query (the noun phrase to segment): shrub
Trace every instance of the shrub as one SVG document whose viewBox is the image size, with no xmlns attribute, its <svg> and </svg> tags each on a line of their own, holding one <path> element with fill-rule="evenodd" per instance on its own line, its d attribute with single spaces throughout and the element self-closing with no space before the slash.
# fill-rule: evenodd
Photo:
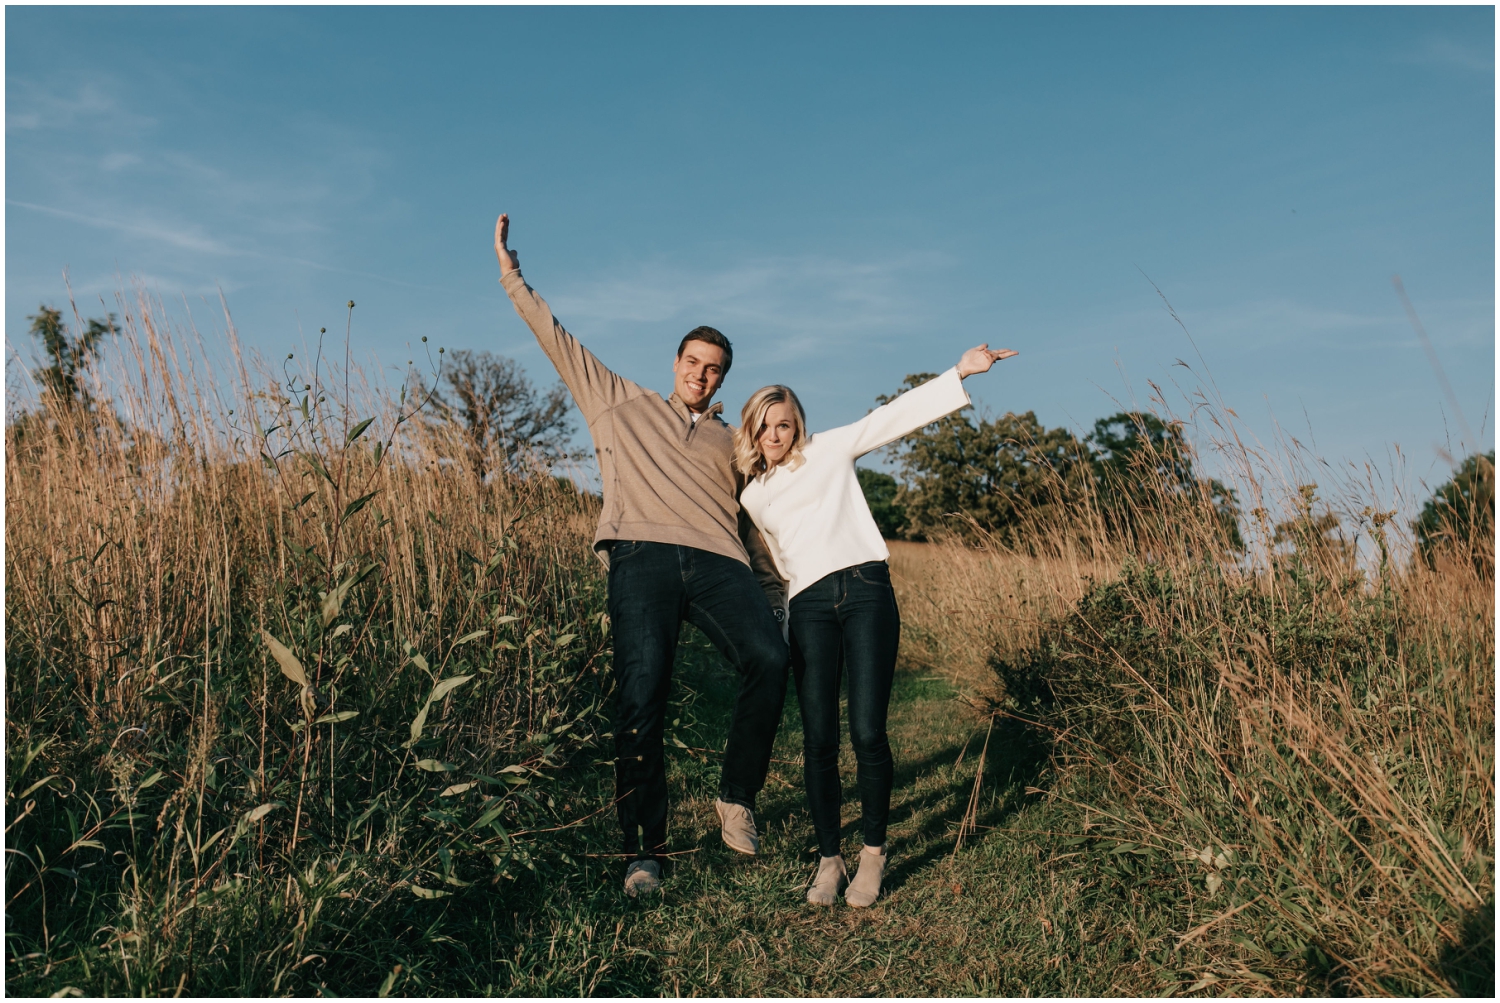
<svg viewBox="0 0 1500 1003">
<path fill-rule="evenodd" d="M 461 428 L 464 455 L 481 482 L 496 468 L 510 474 L 525 473 L 539 458 L 551 463 L 568 458 L 567 443 L 574 430 L 567 416 L 572 404 L 565 388 L 560 383 L 541 394 L 514 360 L 482 351 L 458 350 L 449 354 L 440 388 L 433 394 L 434 419 Z"/>
<path fill-rule="evenodd" d="M 1221 557 L 1244 552 L 1236 493 L 1218 480 L 1197 476 L 1193 451 L 1180 422 L 1137 411 L 1117 413 L 1096 422 L 1092 434 L 1080 440 L 1064 428 L 1046 429 L 1031 412 L 976 419 L 962 413 L 951 414 L 890 446 L 903 476 L 895 500 L 907 514 L 906 534 L 915 540 L 952 530 L 972 540 L 985 538 L 1009 548 L 1055 543 L 1062 535 L 1107 550 L 1121 543 L 1143 552 L 1192 544 L 1201 556 Z M 912 374 L 904 382 L 908 389 L 932 378 L 931 374 Z M 1210 532 L 1196 531 L 1205 518 Z"/>
<path fill-rule="evenodd" d="M 1440 486 L 1426 503 L 1413 527 L 1422 557 L 1432 566 L 1445 554 L 1471 563 L 1479 574 L 1494 576 L 1495 512 L 1494 471 L 1495 454 L 1492 450 L 1486 455 L 1474 454 L 1465 459 L 1451 479 Z"/>
<path fill-rule="evenodd" d="M 1220 526 L 1215 554 L 1245 550 L 1239 527 L 1239 510 L 1235 492 L 1216 479 L 1198 477 L 1194 467 L 1194 454 L 1180 421 L 1165 421 L 1150 412 L 1121 412 L 1098 420 L 1087 440 L 1100 509 L 1104 513 L 1108 532 L 1128 539 L 1153 535 L 1151 528 L 1142 524 L 1144 518 L 1169 518 L 1184 509 L 1211 508 Z"/>
<path fill-rule="evenodd" d="M 1333 578 L 1295 562 L 1260 576 L 1239 575 L 1216 566 L 1154 567 L 1128 563 L 1116 581 L 1093 585 L 1066 615 L 1048 618 L 1031 650 L 993 662 L 1004 692 L 999 705 L 1051 738 L 1057 772 L 1055 795 L 1078 808 L 1083 836 L 1070 844 L 1098 851 L 1090 861 L 1137 894 L 1163 899 L 1184 915 L 1181 921 L 1213 972 L 1264 972 L 1324 992 L 1399 994 L 1463 991 L 1493 978 L 1493 934 L 1473 919 L 1493 907 L 1493 614 L 1487 587 L 1473 578 L 1417 575 L 1369 589 L 1360 577 Z"/>
<path fill-rule="evenodd" d="M 1044 429 L 1032 412 L 975 421 L 961 413 L 951 414 L 892 445 L 891 449 L 904 478 L 895 501 L 905 509 L 909 522 L 908 535 L 915 540 L 954 525 L 951 516 L 961 515 L 979 531 L 995 534 L 1009 544 L 1018 540 L 1025 529 L 1039 522 L 1067 523 L 1087 492 L 1088 456 L 1086 448 L 1064 429 Z M 904 385 L 911 388 L 933 378 L 931 373 L 908 375 Z"/>
<path fill-rule="evenodd" d="M 889 474 L 859 466 L 856 472 L 863 494 L 882 536 L 887 539 L 894 539 L 903 537 L 909 524 L 904 507 L 895 501 L 899 487 L 895 478 Z"/>
</svg>

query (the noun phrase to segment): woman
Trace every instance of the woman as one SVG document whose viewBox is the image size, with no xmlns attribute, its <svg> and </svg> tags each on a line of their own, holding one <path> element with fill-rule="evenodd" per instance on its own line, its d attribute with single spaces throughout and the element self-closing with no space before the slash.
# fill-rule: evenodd
<svg viewBox="0 0 1500 1003">
<path fill-rule="evenodd" d="M 889 402 L 855 423 L 808 437 L 802 406 L 789 387 L 762 387 L 744 406 L 736 439 L 735 464 L 748 480 L 740 504 L 759 528 L 788 586 L 793 671 L 803 719 L 805 787 L 822 857 L 806 897 L 813 904 L 832 905 L 848 875 L 840 852 L 841 800 L 838 760 L 840 662 L 847 668 L 849 727 L 863 809 L 864 850 L 845 897 L 851 906 L 868 907 L 877 899 L 887 861 L 885 845 L 893 769 L 885 725 L 901 626 L 886 562 L 889 555 L 856 479 L 855 460 L 970 403 L 961 379 L 990 369 L 993 363 L 1018 353 L 980 346 L 965 353 L 955 368 Z"/>
</svg>

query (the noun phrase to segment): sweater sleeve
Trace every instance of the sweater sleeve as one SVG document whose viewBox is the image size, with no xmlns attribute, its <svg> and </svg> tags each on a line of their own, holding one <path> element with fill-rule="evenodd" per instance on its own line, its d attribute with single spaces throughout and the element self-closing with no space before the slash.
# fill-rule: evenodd
<svg viewBox="0 0 1500 1003">
<path fill-rule="evenodd" d="M 739 515 L 739 535 L 748 555 L 751 569 L 773 609 L 785 610 L 787 603 L 787 584 L 780 570 L 773 541 L 770 537 L 763 535 L 745 510 L 741 508 Z"/>
<path fill-rule="evenodd" d="M 850 458 L 857 458 L 894 441 L 970 404 L 970 400 L 962 384 L 962 380 L 955 366 L 941 375 L 907 392 L 876 409 L 859 421 L 821 434 L 819 438 L 839 444 Z"/>
<path fill-rule="evenodd" d="M 525 321 L 566 385 L 587 422 L 592 424 L 598 415 L 648 391 L 608 369 L 557 321 L 546 302 L 525 282 L 520 269 L 503 274 L 501 282 L 519 316 Z"/>
</svg>

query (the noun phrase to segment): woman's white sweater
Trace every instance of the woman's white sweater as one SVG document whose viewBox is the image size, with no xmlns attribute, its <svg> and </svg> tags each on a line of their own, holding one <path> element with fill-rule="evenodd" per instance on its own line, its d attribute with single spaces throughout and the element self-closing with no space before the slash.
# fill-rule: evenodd
<svg viewBox="0 0 1500 1003">
<path fill-rule="evenodd" d="M 759 528 L 782 576 L 789 581 L 788 599 L 834 571 L 872 561 L 886 560 L 890 555 L 867 504 L 855 472 L 856 459 L 971 403 L 956 367 L 880 407 L 858 422 L 812 435 L 802 449 L 805 462 L 794 470 L 783 464 L 755 477 L 741 493 L 741 506 Z"/>
</svg>

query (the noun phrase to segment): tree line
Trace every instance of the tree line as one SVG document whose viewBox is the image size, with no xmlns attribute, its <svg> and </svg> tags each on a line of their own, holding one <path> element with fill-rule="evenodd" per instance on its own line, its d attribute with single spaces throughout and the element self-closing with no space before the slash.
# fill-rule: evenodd
<svg viewBox="0 0 1500 1003">
<path fill-rule="evenodd" d="M 1149 529 L 1142 523 L 1172 519 L 1175 511 L 1212 512 L 1225 557 L 1243 551 L 1242 512 L 1235 490 L 1196 470 L 1196 455 L 1181 423 L 1144 411 L 1122 411 L 1100 419 L 1081 437 L 1064 428 L 1045 428 L 1031 411 L 983 418 L 967 409 L 945 417 L 888 447 L 897 474 L 861 467 L 858 478 L 883 537 L 922 541 L 939 534 L 988 535 L 1009 547 L 1025 546 L 1030 532 L 1088 523 L 1090 533 L 1131 542 Z M 428 397 L 424 420 L 456 432 L 461 457 L 481 479 L 549 466 L 573 457 L 569 396 L 561 383 L 540 390 L 515 360 L 485 351 L 457 350 L 448 354 Z M 1431 564 L 1442 551 L 1460 551 L 1493 574 L 1494 452 L 1468 456 L 1427 501 L 1412 526 L 1421 557 Z M 116 328 L 115 315 L 83 320 L 70 332 L 59 310 L 42 304 L 29 321 L 44 362 L 32 372 L 41 389 L 43 407 L 95 412 L 110 406 L 92 395 L 82 376 Z M 1318 503 L 1315 484 L 1300 485 L 1291 517 L 1272 526 L 1274 544 L 1353 565 L 1354 545 L 1345 535 L 1339 515 Z M 931 373 L 909 374 L 895 394 L 875 398 L 881 404 L 934 377 Z M 19 416 L 18 443 L 43 415 Z"/>
<path fill-rule="evenodd" d="M 1042 526 L 1055 527 L 1076 522 L 1087 512 L 1096 524 L 1093 529 L 1110 536 L 1138 532 L 1142 520 L 1165 505 L 1206 505 L 1212 510 L 1227 549 L 1241 551 L 1240 510 L 1235 492 L 1217 479 L 1200 476 L 1195 467 L 1195 454 L 1180 422 L 1166 421 L 1146 411 L 1122 411 L 1096 421 L 1091 432 L 1081 437 L 1064 428 L 1046 428 L 1031 411 L 986 419 L 967 409 L 947 416 L 889 447 L 898 475 L 862 468 L 858 474 L 882 533 L 889 538 L 924 540 L 937 533 L 970 531 L 991 535 L 1007 546 L 1024 545 L 1024 535 Z M 881 404 L 933 377 L 930 373 L 908 375 L 898 394 L 876 398 Z"/>
<path fill-rule="evenodd" d="M 887 448 L 896 474 L 860 467 L 857 475 L 880 531 L 887 539 L 925 540 L 940 534 L 992 537 L 1008 547 L 1026 547 L 1029 533 L 1070 528 L 1132 544 L 1150 529 L 1142 523 L 1169 521 L 1192 510 L 1210 513 L 1222 544 L 1221 557 L 1244 552 L 1242 521 L 1245 517 L 1234 489 L 1197 471 L 1195 452 L 1181 424 L 1145 411 L 1122 411 L 1097 420 L 1089 433 L 1081 437 L 1064 428 L 1045 428 L 1031 411 L 988 418 L 966 410 L 947 416 Z M 1494 451 L 1469 456 L 1427 501 L 1412 527 L 1420 557 L 1432 565 L 1441 553 L 1461 553 L 1492 575 L 1494 566 Z M 1273 545 L 1298 555 L 1352 568 L 1356 551 L 1339 515 L 1318 500 L 1316 483 L 1299 485 L 1290 516 L 1269 526 Z M 880 404 L 934 377 L 922 372 L 908 376 L 896 394 L 876 398 Z M 1366 512 L 1378 531 L 1390 513 Z M 1259 509 L 1247 515 L 1265 518 Z"/>
</svg>

